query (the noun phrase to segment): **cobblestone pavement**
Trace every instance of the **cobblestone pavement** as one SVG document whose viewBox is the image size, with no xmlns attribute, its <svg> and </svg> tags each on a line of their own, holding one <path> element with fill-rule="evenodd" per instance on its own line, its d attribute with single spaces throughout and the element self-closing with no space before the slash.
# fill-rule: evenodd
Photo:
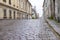
<svg viewBox="0 0 60 40">
<path fill-rule="evenodd" d="M 4 26 L 0 26 L 0 40 L 59 40 L 57 38 L 50 29 L 47 24 L 47 23 L 44 22 L 42 18 L 41 19 L 27 20 L 16 20 L 16 22 L 14 22 L 14 24 Z"/>
</svg>

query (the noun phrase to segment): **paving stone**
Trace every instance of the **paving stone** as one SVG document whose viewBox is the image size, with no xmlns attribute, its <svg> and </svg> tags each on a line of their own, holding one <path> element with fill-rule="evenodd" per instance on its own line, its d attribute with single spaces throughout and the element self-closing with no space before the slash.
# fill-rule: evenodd
<svg viewBox="0 0 60 40">
<path fill-rule="evenodd" d="M 57 40 L 58 39 L 53 33 L 47 24 L 44 20 L 45 19 L 40 18 L 42 19 L 37 19 L 31 20 L 33 19 L 29 20 L 15 20 L 15 22 L 11 25 L 6 26 L 8 25 L 5 26 L 0 26 L 0 27 L 2 31 L 0 31 L 0 40 L 50 40 L 48 39 L 53 40 Z"/>
</svg>

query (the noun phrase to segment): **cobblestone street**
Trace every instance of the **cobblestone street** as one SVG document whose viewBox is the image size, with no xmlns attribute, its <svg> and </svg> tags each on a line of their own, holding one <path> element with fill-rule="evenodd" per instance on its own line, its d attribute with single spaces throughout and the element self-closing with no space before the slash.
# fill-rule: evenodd
<svg viewBox="0 0 60 40">
<path fill-rule="evenodd" d="M 48 23 L 44 23 L 46 22 L 41 18 L 40 19 L 36 19 L 26 20 L 16 20 L 16 22 L 12 23 L 14 24 L 4 26 L 0 26 L 0 40 L 58 40 L 58 39 L 53 33 L 47 24 Z"/>
</svg>

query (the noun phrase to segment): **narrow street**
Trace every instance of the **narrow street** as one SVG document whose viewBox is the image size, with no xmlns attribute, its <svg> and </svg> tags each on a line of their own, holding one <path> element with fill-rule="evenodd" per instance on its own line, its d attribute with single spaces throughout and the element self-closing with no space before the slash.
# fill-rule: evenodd
<svg viewBox="0 0 60 40">
<path fill-rule="evenodd" d="M 13 24 L 6 26 L 1 26 L 0 29 L 0 40 L 58 40 L 58 39 L 53 33 L 47 24 L 43 19 L 44 18 L 39 18 L 41 19 L 37 19 L 25 20 L 15 20 L 17 21 Z"/>
</svg>

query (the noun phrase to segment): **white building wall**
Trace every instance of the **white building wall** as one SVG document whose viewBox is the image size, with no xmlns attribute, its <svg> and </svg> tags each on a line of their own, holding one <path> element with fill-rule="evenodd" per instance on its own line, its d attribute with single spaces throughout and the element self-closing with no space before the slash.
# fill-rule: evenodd
<svg viewBox="0 0 60 40">
<path fill-rule="evenodd" d="M 50 4 L 50 0 L 45 0 L 44 4 L 44 8 L 43 11 L 44 9 L 44 14 L 46 18 L 50 17 L 51 15 Z"/>
<path fill-rule="evenodd" d="M 55 0 L 55 16 L 57 20 L 58 14 L 58 0 Z"/>
<path fill-rule="evenodd" d="M 55 0 L 55 15 L 57 20 L 60 21 L 60 0 Z"/>
</svg>

